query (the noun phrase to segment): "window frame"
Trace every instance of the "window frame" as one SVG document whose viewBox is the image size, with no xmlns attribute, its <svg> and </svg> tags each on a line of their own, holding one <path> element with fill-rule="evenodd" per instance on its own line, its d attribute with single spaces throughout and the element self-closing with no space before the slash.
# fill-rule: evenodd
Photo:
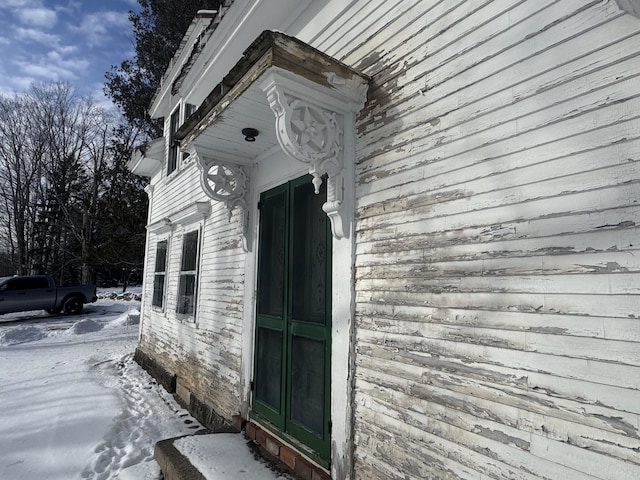
<svg viewBox="0 0 640 480">
<path fill-rule="evenodd" d="M 174 110 L 170 115 L 168 127 L 169 131 L 168 138 L 167 165 L 167 176 L 171 175 L 178 170 L 179 148 L 174 136 L 181 124 L 181 117 L 180 117 L 182 109 L 180 103 Z"/>
<path fill-rule="evenodd" d="M 175 310 L 177 318 L 182 319 L 191 319 L 195 320 L 198 304 L 198 286 L 201 255 L 202 233 L 202 227 L 197 228 L 184 231 L 182 238 L 182 243 L 177 283 L 176 300 Z M 196 234 L 193 263 L 194 269 L 187 270 L 183 269 L 185 266 L 185 257 L 187 245 L 187 237 Z M 183 282 L 186 278 L 193 276 L 193 281 L 192 285 L 193 291 L 191 295 L 193 299 L 192 304 L 190 309 L 181 310 L 186 303 L 180 298 L 186 296 L 182 293 L 183 287 Z"/>
<path fill-rule="evenodd" d="M 156 245 L 155 260 L 153 275 L 153 286 L 151 306 L 154 310 L 161 311 L 165 311 L 167 300 L 167 282 L 169 259 L 169 238 L 157 239 Z M 161 243 L 165 243 L 164 254 L 164 270 L 158 270 L 158 254 L 160 250 L 159 246 Z M 156 281 L 160 275 L 163 277 L 162 286 L 162 290 L 159 297 L 161 301 L 160 305 L 156 304 L 156 288 L 157 286 Z"/>
</svg>

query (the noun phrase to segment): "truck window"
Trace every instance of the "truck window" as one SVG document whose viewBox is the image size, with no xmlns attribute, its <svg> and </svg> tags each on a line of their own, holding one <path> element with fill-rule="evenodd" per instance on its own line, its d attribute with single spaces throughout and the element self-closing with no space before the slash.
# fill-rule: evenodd
<svg viewBox="0 0 640 480">
<path fill-rule="evenodd" d="M 39 289 L 48 288 L 49 284 L 46 278 L 42 277 L 37 277 L 39 278 L 33 278 L 27 279 L 26 285 L 25 289 Z"/>
<path fill-rule="evenodd" d="M 13 279 L 15 280 L 11 280 L 7 283 L 6 290 L 12 291 L 24 289 L 22 279 Z"/>
<path fill-rule="evenodd" d="M 10 291 L 31 289 L 48 288 L 49 286 L 47 279 L 42 277 L 35 278 L 18 278 L 10 280 L 3 286 L 2 290 L 10 290 Z"/>
</svg>

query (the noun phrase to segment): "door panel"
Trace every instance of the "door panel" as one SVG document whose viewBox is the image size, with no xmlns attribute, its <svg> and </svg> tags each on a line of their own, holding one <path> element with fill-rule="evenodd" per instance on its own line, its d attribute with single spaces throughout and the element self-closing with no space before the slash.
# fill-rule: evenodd
<svg viewBox="0 0 640 480">
<path fill-rule="evenodd" d="M 283 378 L 286 358 L 285 352 L 286 318 L 285 303 L 287 275 L 286 266 L 286 256 L 288 240 L 286 232 L 288 204 L 288 189 L 286 185 L 266 192 L 261 196 L 257 307 L 256 330 L 256 343 L 253 410 L 264 417 L 279 428 L 284 428 L 284 402 L 285 382 Z"/>
<path fill-rule="evenodd" d="M 324 189 L 316 196 L 310 176 L 305 176 L 262 194 L 260 204 L 260 234 L 258 250 L 258 283 L 254 380 L 253 412 L 286 434 L 303 443 L 317 453 L 318 459 L 327 465 L 330 449 L 329 412 L 330 398 L 330 355 L 331 237 L 328 219 L 321 208 L 327 197 Z"/>
<path fill-rule="evenodd" d="M 283 318 L 284 309 L 285 281 L 286 229 L 287 189 L 279 188 L 273 190 L 263 198 L 262 203 L 260 219 L 261 237 L 260 252 L 258 306 L 258 314 Z"/>
<path fill-rule="evenodd" d="M 322 209 L 327 195 L 315 195 L 313 184 L 309 181 L 293 187 L 293 201 L 294 209 L 293 213 L 292 246 L 293 255 L 292 262 L 293 288 L 292 303 L 293 309 L 292 316 L 297 321 L 305 321 L 317 323 L 324 325 L 326 321 L 327 295 L 327 219 Z"/>
<path fill-rule="evenodd" d="M 323 435 L 325 406 L 323 401 L 324 397 L 325 357 L 325 342 L 300 336 L 293 335 L 291 353 L 291 404 L 290 417 L 292 421 L 318 435 Z"/>
<path fill-rule="evenodd" d="M 262 381 L 256 382 L 256 399 L 263 403 L 279 415 L 281 412 L 281 402 L 282 364 L 283 343 L 282 338 L 282 331 L 261 327 L 256 330 L 257 334 L 256 377 Z"/>
</svg>

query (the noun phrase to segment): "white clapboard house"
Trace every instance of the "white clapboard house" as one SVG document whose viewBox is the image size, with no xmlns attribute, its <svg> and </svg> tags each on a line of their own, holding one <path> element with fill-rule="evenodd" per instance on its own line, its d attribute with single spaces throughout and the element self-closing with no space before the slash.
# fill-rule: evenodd
<svg viewBox="0 0 640 480">
<path fill-rule="evenodd" d="M 361 479 L 640 479 L 640 0 L 228 0 L 219 11 L 199 11 L 174 57 L 150 107 L 151 116 L 164 119 L 164 136 L 137 150 L 129 165 L 132 172 L 150 178 L 144 292 L 137 360 L 180 397 L 200 420 L 212 428 L 238 427 L 306 478 Z"/>
</svg>

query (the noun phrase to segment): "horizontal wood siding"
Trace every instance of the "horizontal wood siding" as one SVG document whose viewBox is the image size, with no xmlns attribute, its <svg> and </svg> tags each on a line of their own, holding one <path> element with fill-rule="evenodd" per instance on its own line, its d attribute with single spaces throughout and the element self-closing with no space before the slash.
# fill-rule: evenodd
<svg viewBox="0 0 640 480">
<path fill-rule="evenodd" d="M 411 0 L 354 2 L 354 6 L 315 40 L 315 46 L 372 76 L 367 103 L 358 121 L 356 216 L 355 478 L 427 479 L 622 479 L 640 478 L 640 283 L 640 21 L 618 9 L 614 1 Z"/>
<path fill-rule="evenodd" d="M 150 234 L 150 246 L 147 256 L 145 303 L 140 349 L 172 374 L 177 375 L 177 381 L 203 402 L 214 409 L 218 415 L 229 420 L 239 410 L 240 394 L 243 294 L 245 254 L 242 249 L 239 218 L 236 211 L 229 221 L 228 210 L 219 202 L 211 201 L 212 211 L 206 219 L 174 227 L 169 233 Z M 185 162 L 176 174 L 156 180 L 154 186 L 151 225 L 196 203 L 210 201 L 199 184 L 199 171 L 194 162 Z M 194 229 L 200 229 L 200 255 L 198 275 L 197 308 L 195 318 L 178 318 L 176 307 L 183 234 Z M 169 243 L 164 312 L 151 307 L 156 244 L 158 239 L 168 238 Z"/>
</svg>

